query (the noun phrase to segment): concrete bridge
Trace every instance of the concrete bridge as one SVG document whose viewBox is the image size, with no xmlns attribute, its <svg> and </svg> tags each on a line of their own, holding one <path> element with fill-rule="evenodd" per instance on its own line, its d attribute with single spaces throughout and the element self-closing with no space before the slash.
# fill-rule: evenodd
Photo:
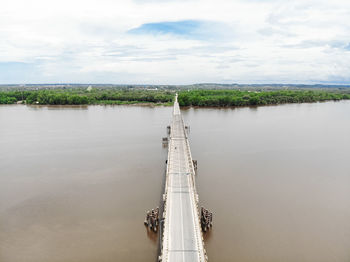
<svg viewBox="0 0 350 262">
<path fill-rule="evenodd" d="M 155 231 L 159 226 L 160 240 L 160 252 L 158 260 L 164 262 L 207 262 L 207 257 L 203 239 L 202 230 L 207 231 L 211 225 L 212 219 L 212 214 L 203 208 L 200 209 L 198 205 L 199 200 L 195 185 L 196 161 L 192 159 L 189 142 L 187 137 L 188 129 L 184 124 L 179 107 L 176 94 L 174 105 L 171 125 L 168 129 L 169 138 L 162 141 L 168 143 L 168 154 L 165 187 L 163 197 L 163 202 L 160 211 L 157 209 L 147 215 L 148 219 L 145 223 L 151 226 Z M 160 222 L 158 227 L 158 220 Z"/>
</svg>

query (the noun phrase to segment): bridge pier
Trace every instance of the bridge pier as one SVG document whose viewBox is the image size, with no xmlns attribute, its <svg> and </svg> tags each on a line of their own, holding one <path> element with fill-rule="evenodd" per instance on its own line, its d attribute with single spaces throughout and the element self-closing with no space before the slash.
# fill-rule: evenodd
<svg viewBox="0 0 350 262">
<path fill-rule="evenodd" d="M 194 170 L 197 171 L 197 160 L 192 160 L 193 164 Z M 197 175 L 197 172 L 196 173 Z"/>
<path fill-rule="evenodd" d="M 151 211 L 147 211 L 146 217 L 144 223 L 147 227 L 155 232 L 157 232 L 158 227 L 159 223 L 159 207 L 155 208 L 157 209 L 152 209 Z"/>
<path fill-rule="evenodd" d="M 162 139 L 162 143 L 165 148 L 168 144 L 168 137 L 163 137 Z"/>
<path fill-rule="evenodd" d="M 205 232 L 211 228 L 212 226 L 212 217 L 213 217 L 212 213 L 208 211 L 208 210 L 203 207 L 201 207 L 201 226 L 203 231 Z"/>
</svg>

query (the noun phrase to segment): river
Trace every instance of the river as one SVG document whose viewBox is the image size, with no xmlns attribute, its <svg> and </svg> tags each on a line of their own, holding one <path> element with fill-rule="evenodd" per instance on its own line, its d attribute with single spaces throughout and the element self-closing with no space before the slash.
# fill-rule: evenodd
<svg viewBox="0 0 350 262">
<path fill-rule="evenodd" d="M 166 126 L 170 123 L 172 107 L 124 106 L 92 106 L 82 107 L 9 105 L 0 107 L 0 262 L 88 262 L 127 261 L 134 262 L 155 261 L 157 250 L 157 237 L 145 229 L 143 222 L 146 211 L 157 206 L 162 192 L 162 178 L 164 174 L 167 149 L 162 147 L 161 138 L 166 136 Z M 182 110 L 185 121 L 190 125 L 190 142 L 193 158 L 198 160 L 197 186 L 201 204 L 213 212 L 214 226 L 204 238 L 209 261 L 266 262 L 350 262 L 350 101 L 333 102 L 229 109 L 192 108 Z"/>
</svg>

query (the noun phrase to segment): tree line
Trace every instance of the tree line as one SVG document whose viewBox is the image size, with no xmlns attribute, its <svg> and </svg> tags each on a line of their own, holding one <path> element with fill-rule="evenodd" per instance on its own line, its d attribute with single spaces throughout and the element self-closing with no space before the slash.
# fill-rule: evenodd
<svg viewBox="0 0 350 262">
<path fill-rule="evenodd" d="M 75 105 L 98 104 L 123 104 L 146 103 L 154 103 L 171 104 L 174 98 L 174 92 L 165 90 L 110 90 L 93 88 L 92 90 L 80 89 L 66 90 L 68 89 L 42 90 L 18 91 L 0 91 L 0 104 L 13 104 L 22 101 L 28 104 L 53 105 Z M 180 106 L 202 106 L 223 107 L 246 106 L 265 105 L 289 103 L 295 103 L 314 102 L 332 100 L 350 99 L 350 90 L 338 91 L 310 90 L 288 90 L 266 91 L 217 90 L 191 90 L 189 91 L 180 91 L 178 99 Z"/>
<path fill-rule="evenodd" d="M 16 103 L 21 100 L 27 104 L 54 105 L 74 105 L 97 104 L 119 104 L 142 103 L 168 103 L 173 101 L 174 93 L 169 91 L 145 90 L 104 90 L 94 89 L 90 91 L 86 90 L 57 90 L 42 90 L 20 91 L 8 91 L 0 92 L 0 104 L 11 104 Z"/>
<path fill-rule="evenodd" d="M 183 91 L 179 93 L 178 99 L 180 106 L 200 106 L 223 107 L 245 106 L 268 105 L 290 103 L 297 103 L 314 102 L 332 100 L 350 99 L 350 93 L 348 92 L 313 91 L 309 90 L 293 90 L 265 91 L 251 91 L 229 90 L 194 90 L 190 91 Z"/>
</svg>

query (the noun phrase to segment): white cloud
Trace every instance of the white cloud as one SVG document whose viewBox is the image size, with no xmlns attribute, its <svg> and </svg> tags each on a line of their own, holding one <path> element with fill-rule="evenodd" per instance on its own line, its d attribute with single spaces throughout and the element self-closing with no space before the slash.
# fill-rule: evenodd
<svg viewBox="0 0 350 262">
<path fill-rule="evenodd" d="M 124 0 L 3 0 L 0 12 L 0 65 L 23 63 L 30 64 L 16 73 L 16 66 L 11 67 L 12 72 L 10 78 L 7 71 L 0 72 L 0 83 L 47 82 L 65 82 L 179 84 L 199 82 L 239 82 L 243 83 L 266 82 L 314 83 L 319 82 L 339 82 L 350 83 L 349 71 L 350 67 L 350 27 L 347 22 L 350 15 L 350 3 L 346 1 L 307 0 L 301 1 L 275 0 L 236 0 L 194 0 L 190 1 Z M 205 21 L 204 26 L 208 26 L 205 36 L 189 38 L 174 34 L 128 34 L 128 30 L 150 23 L 175 22 L 184 20 Z M 23 77 L 23 70 L 34 72 Z"/>
</svg>

